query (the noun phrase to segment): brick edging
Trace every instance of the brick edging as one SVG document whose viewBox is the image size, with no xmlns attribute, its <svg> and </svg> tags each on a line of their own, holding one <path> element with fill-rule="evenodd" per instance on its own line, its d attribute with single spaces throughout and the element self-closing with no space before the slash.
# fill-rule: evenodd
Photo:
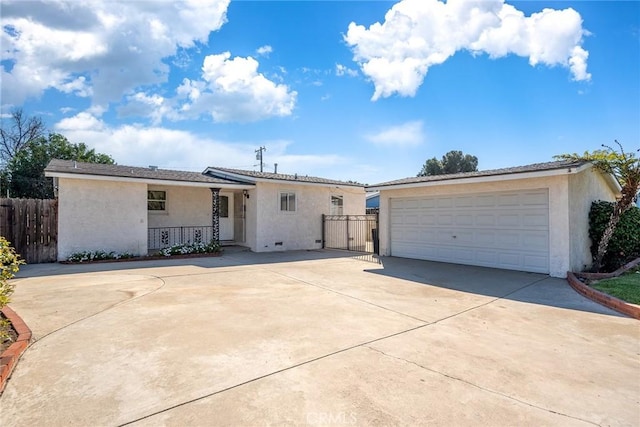
<svg viewBox="0 0 640 427">
<path fill-rule="evenodd" d="M 629 304 L 626 302 L 617 298 L 599 291 L 585 284 L 578 279 L 575 274 L 571 272 L 567 272 L 567 280 L 572 288 L 582 295 L 600 304 L 626 315 L 634 318 L 640 320 L 640 307 Z"/>
<path fill-rule="evenodd" d="M 11 322 L 13 328 L 18 336 L 15 342 L 10 345 L 0 356 L 0 394 L 3 392 L 7 381 L 21 356 L 27 348 L 32 337 L 32 332 L 18 314 L 9 307 L 5 306 L 0 310 L 4 316 Z"/>
</svg>

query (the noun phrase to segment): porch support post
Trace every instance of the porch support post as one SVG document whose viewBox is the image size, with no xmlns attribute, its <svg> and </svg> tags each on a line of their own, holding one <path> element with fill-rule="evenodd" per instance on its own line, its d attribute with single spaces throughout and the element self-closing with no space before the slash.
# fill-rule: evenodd
<svg viewBox="0 0 640 427">
<path fill-rule="evenodd" d="M 219 227 L 220 221 L 220 198 L 219 194 L 220 190 L 219 188 L 211 188 L 212 196 L 212 220 L 213 234 L 212 239 L 214 243 L 219 244 L 220 242 L 220 231 Z"/>
</svg>

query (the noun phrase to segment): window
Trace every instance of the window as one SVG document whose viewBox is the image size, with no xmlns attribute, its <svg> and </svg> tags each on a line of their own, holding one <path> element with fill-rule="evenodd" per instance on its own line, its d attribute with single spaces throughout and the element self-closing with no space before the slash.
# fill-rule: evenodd
<svg viewBox="0 0 640 427">
<path fill-rule="evenodd" d="M 333 215 L 342 215 L 343 213 L 343 196 L 341 195 L 332 195 L 331 198 L 331 207 L 330 214 Z"/>
<path fill-rule="evenodd" d="M 220 196 L 219 199 L 219 217 L 222 218 L 228 218 L 229 216 L 229 200 L 228 196 Z"/>
<path fill-rule="evenodd" d="M 280 192 L 280 211 L 285 212 L 296 212 L 296 194 L 292 192 Z"/>
<path fill-rule="evenodd" d="M 148 193 L 148 211 L 166 211 L 166 191 L 149 190 Z"/>
</svg>

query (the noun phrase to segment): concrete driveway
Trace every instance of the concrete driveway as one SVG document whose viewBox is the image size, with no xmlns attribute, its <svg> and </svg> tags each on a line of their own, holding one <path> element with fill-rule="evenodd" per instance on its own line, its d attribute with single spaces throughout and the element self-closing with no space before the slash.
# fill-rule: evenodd
<svg viewBox="0 0 640 427">
<path fill-rule="evenodd" d="M 0 426 L 112 425 L 158 426 L 263 425 L 640 425 L 640 322 L 614 313 L 576 294 L 565 281 L 541 275 L 383 257 L 381 264 L 344 252 L 311 251 L 269 254 L 237 252 L 216 258 L 72 266 L 54 264 L 25 266 L 20 274 L 12 306 L 33 330 L 35 341 L 24 355 L 0 400 Z"/>
</svg>

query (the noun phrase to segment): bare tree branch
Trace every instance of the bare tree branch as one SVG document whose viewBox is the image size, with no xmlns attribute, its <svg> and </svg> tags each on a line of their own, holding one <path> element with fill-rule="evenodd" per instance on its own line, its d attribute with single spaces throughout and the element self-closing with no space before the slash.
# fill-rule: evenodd
<svg viewBox="0 0 640 427">
<path fill-rule="evenodd" d="M 40 117 L 31 117 L 25 114 L 21 108 L 16 108 L 11 113 L 11 118 L 0 118 L 0 161 L 7 163 L 30 142 L 43 136 L 45 132 L 45 125 Z"/>
</svg>

